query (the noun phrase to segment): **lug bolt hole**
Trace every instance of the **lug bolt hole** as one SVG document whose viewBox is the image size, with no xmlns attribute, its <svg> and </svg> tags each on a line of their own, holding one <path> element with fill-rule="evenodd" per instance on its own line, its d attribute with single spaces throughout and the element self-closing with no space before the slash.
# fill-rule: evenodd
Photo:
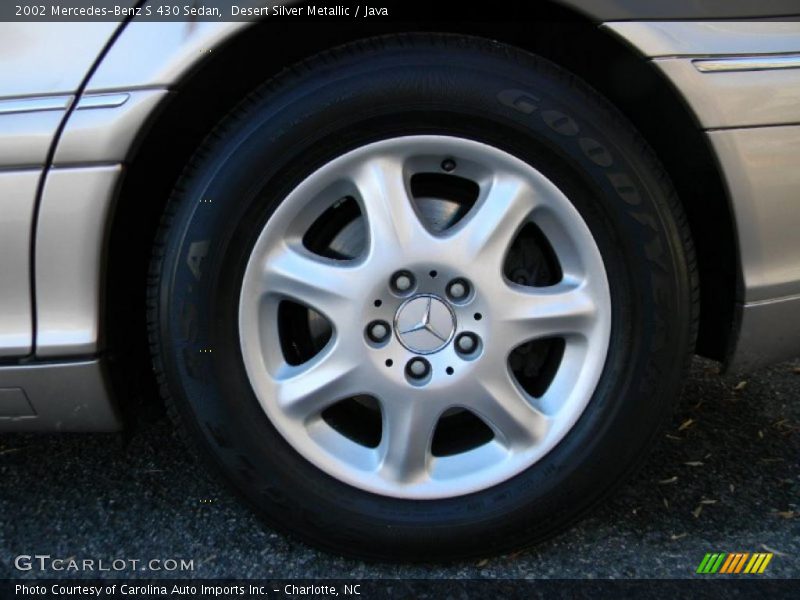
<svg viewBox="0 0 800 600">
<path fill-rule="evenodd" d="M 454 302 L 464 302 L 469 298 L 471 291 L 471 287 L 468 281 L 462 278 L 458 278 L 451 281 L 448 285 L 446 291 L 449 299 Z"/>
<path fill-rule="evenodd" d="M 391 331 L 390 325 L 386 321 L 376 320 L 369 324 L 366 329 L 366 337 L 372 342 L 376 344 L 382 344 L 387 341 L 390 335 Z"/>
<path fill-rule="evenodd" d="M 399 271 L 392 276 L 390 285 L 394 292 L 400 295 L 406 295 L 413 291 L 416 282 L 413 274 L 407 271 Z"/>
<path fill-rule="evenodd" d="M 431 371 L 431 365 L 426 359 L 419 357 L 410 359 L 406 365 L 406 374 L 409 380 L 416 384 L 424 383 L 429 376 Z"/>
<path fill-rule="evenodd" d="M 374 302 L 374 306 L 377 307 L 383 306 L 382 305 L 382 300 L 378 299 L 377 298 Z"/>
<path fill-rule="evenodd" d="M 393 365 L 394 364 L 392 359 L 387 359 L 385 362 L 386 367 L 392 367 Z"/>
<path fill-rule="evenodd" d="M 444 160 L 441 164 L 441 168 L 446 172 L 451 172 L 456 169 L 457 163 L 452 159 L 449 158 Z"/>
<path fill-rule="evenodd" d="M 439 273 L 435 270 L 431 270 L 429 273 L 430 277 L 432 278 L 436 278 L 438 274 Z"/>
<path fill-rule="evenodd" d="M 453 375 L 454 371 L 453 367 L 448 366 L 446 369 L 446 373 L 449 375 Z"/>
<path fill-rule="evenodd" d="M 461 357 L 470 359 L 476 357 L 481 347 L 480 338 L 475 334 L 470 332 L 466 332 L 458 335 L 455 340 L 455 348 L 457 352 Z"/>
<path fill-rule="evenodd" d="M 482 320 L 483 316 L 481 313 L 477 312 L 474 314 L 474 318 L 477 322 L 478 321 Z"/>
</svg>

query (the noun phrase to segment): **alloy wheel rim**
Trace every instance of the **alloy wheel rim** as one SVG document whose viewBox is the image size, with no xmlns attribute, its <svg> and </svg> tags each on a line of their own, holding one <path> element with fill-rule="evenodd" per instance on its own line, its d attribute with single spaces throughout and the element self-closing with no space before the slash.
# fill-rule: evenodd
<svg viewBox="0 0 800 600">
<path fill-rule="evenodd" d="M 397 498 L 426 499 L 453 497 L 489 488 L 528 469 L 556 446 L 577 422 L 590 400 L 604 368 L 610 335 L 611 304 L 604 262 L 588 226 L 566 196 L 538 170 L 504 151 L 476 141 L 446 136 L 408 136 L 371 143 L 338 157 L 308 175 L 281 203 L 258 236 L 244 273 L 239 306 L 239 335 L 245 368 L 255 394 L 266 415 L 289 444 L 312 464 L 339 480 L 366 491 Z M 410 190 L 414 175 L 443 171 L 475 183 L 479 195 L 466 213 L 451 227 L 435 232 L 423 220 Z M 305 246 L 303 238 L 319 217 L 344 197 L 356 201 L 367 238 L 362 252 L 346 261 L 318 255 Z M 513 241 L 527 223 L 543 231 L 562 271 L 557 283 L 541 287 L 524 286 L 510 280 L 503 268 Z M 287 300 L 314 310 L 330 327 L 329 338 L 313 356 L 298 365 L 288 360 L 280 342 L 280 306 Z M 562 341 L 562 353 L 547 389 L 538 397 L 526 390 L 509 367 L 509 355 L 523 344 L 556 338 Z M 372 398 L 379 411 L 380 438 L 376 445 L 363 444 L 342 434 L 324 418 L 326 409 L 353 396 Z M 453 411 L 467 411 L 489 427 L 491 439 L 467 450 L 443 456 L 432 451 L 437 425 Z"/>
</svg>

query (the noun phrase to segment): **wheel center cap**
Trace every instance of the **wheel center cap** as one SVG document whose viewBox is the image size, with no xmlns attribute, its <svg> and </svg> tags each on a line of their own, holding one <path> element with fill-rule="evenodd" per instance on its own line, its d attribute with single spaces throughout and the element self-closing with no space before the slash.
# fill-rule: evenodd
<svg viewBox="0 0 800 600">
<path fill-rule="evenodd" d="M 456 328 L 456 320 L 455 315 L 449 305 L 443 300 L 436 296 L 428 294 L 421 294 L 413 297 L 404 302 L 398 309 L 395 318 L 395 332 L 402 345 L 412 352 L 419 354 L 432 354 L 444 348 L 453 338 Z"/>
</svg>

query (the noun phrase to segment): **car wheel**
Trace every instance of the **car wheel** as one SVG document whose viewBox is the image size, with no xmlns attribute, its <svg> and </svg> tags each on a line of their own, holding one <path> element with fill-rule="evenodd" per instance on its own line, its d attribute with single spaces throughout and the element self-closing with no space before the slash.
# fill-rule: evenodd
<svg viewBox="0 0 800 600">
<path fill-rule="evenodd" d="M 272 524 L 336 552 L 370 557 L 419 559 L 482 555 L 518 547 L 557 533 L 603 499 L 640 462 L 678 392 L 693 346 L 697 320 L 697 281 L 688 227 L 671 185 L 651 151 L 621 115 L 585 83 L 543 59 L 497 43 L 466 37 L 416 35 L 378 38 L 331 51 L 296 66 L 259 88 L 221 122 L 194 157 L 168 206 L 154 259 L 149 300 L 155 366 L 170 408 L 201 454 Z"/>
</svg>

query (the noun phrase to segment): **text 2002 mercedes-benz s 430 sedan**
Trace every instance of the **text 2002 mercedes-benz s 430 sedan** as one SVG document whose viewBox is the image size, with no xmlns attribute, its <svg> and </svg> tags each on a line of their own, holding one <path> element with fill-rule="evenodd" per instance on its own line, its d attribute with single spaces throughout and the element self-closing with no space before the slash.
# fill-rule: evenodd
<svg viewBox="0 0 800 600">
<path fill-rule="evenodd" d="M 603 499 L 641 462 L 676 399 L 691 356 L 698 353 L 740 370 L 800 354 L 800 22 L 795 1 L 661 2 L 554 0 L 527 7 L 527 17 L 502 20 L 269 20 L 150 21 L 142 14 L 115 21 L 53 22 L 33 19 L 0 23 L 0 431 L 116 431 L 130 425 L 158 392 L 192 448 L 269 522 L 333 551 L 377 558 L 443 558 L 500 552 L 542 539 L 563 529 Z"/>
</svg>

